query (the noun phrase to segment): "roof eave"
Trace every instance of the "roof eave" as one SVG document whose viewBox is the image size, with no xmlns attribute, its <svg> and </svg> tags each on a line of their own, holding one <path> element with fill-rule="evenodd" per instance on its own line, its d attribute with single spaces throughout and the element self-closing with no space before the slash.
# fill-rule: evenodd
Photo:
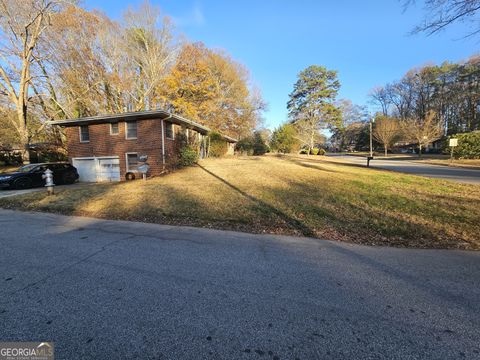
<svg viewBox="0 0 480 360">
<path fill-rule="evenodd" d="M 100 115 L 80 118 L 54 121 L 48 121 L 47 124 L 65 127 L 69 127 L 90 124 L 107 123 L 121 121 L 129 121 L 153 119 L 170 119 L 175 123 L 179 125 L 188 125 L 199 132 L 207 133 L 211 131 L 209 128 L 186 118 L 163 110 L 156 110 L 152 111 L 134 112 L 127 113 Z"/>
</svg>

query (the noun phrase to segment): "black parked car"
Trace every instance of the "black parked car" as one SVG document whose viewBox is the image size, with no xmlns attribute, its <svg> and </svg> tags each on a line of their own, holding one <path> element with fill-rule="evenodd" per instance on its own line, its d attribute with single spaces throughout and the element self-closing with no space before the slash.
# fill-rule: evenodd
<svg viewBox="0 0 480 360">
<path fill-rule="evenodd" d="M 53 178 L 54 184 L 73 184 L 79 177 L 77 169 L 68 163 L 41 163 L 39 164 L 31 164 L 23 166 L 13 172 L 7 173 L 0 173 L 0 188 L 5 188 L 24 189 L 34 187 L 45 186 L 45 180 L 42 176 L 48 167 L 53 173 Z"/>
</svg>

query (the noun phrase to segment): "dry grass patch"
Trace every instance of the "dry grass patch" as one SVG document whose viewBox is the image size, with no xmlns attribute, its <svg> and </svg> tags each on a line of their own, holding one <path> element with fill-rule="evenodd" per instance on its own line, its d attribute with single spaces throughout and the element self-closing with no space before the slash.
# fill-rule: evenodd
<svg viewBox="0 0 480 360">
<path fill-rule="evenodd" d="M 332 162 L 329 158 L 288 156 L 264 156 L 203 160 L 200 165 L 147 181 L 91 186 L 87 188 L 61 190 L 53 198 L 39 192 L 17 197 L 0 199 L 0 206 L 28 210 L 36 210 L 117 219 L 211 227 L 261 233 L 294 234 L 366 244 L 408 247 L 480 249 L 480 186 L 466 185 Z"/>
<path fill-rule="evenodd" d="M 4 166 L 0 166 L 0 174 L 2 173 L 6 173 L 11 172 L 19 168 L 21 166 L 16 166 L 6 165 Z"/>
</svg>

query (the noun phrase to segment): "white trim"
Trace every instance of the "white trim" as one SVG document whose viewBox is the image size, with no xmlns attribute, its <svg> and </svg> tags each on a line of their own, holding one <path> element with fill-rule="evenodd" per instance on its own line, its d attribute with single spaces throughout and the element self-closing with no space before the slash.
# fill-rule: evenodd
<svg viewBox="0 0 480 360">
<path fill-rule="evenodd" d="M 128 121 L 130 122 L 125 121 L 125 139 L 128 140 L 132 140 L 137 139 L 138 135 L 138 125 L 137 121 Z M 127 126 L 128 123 L 134 123 L 136 124 L 137 136 L 135 137 L 128 137 L 128 133 Z"/>
<path fill-rule="evenodd" d="M 91 157 L 73 157 L 70 159 L 75 160 L 83 160 L 100 159 L 115 159 L 120 157 L 118 156 L 93 156 Z"/>
<path fill-rule="evenodd" d="M 138 173 L 138 170 L 130 170 L 128 164 L 128 155 L 134 154 L 137 155 L 137 163 L 138 161 L 138 153 L 136 152 L 126 152 L 125 155 L 125 162 L 126 160 L 125 166 L 126 170 L 125 173 L 132 172 Z"/>
<path fill-rule="evenodd" d="M 89 143 L 90 141 L 90 139 L 89 126 L 87 125 L 79 125 L 78 130 L 79 128 L 79 137 L 80 143 Z M 89 134 L 89 136 L 88 134 L 89 140 L 82 140 L 82 135 L 81 128 L 84 126 L 86 126 Z"/>
<path fill-rule="evenodd" d="M 119 122 L 112 122 L 114 123 L 109 123 L 110 125 L 110 135 L 115 136 L 116 136 L 120 134 L 119 129 Z M 112 133 L 112 126 L 113 124 L 117 124 L 117 133 Z"/>
</svg>

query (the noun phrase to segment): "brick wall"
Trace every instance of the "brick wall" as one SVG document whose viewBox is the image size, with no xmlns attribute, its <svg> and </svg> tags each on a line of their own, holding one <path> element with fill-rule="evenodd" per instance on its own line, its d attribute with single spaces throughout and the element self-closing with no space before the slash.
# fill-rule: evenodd
<svg viewBox="0 0 480 360">
<path fill-rule="evenodd" d="M 110 124 L 108 123 L 89 125 L 89 135 L 90 139 L 88 143 L 80 143 L 79 126 L 66 127 L 67 145 L 69 159 L 80 157 L 118 156 L 120 164 L 120 175 L 122 180 L 125 180 L 126 166 L 126 153 L 132 152 L 141 155 L 148 155 L 148 163 L 150 167 L 149 175 L 158 176 L 163 172 L 162 151 L 161 121 L 153 119 L 137 121 L 137 139 L 125 139 L 125 122 L 119 121 L 119 133 L 116 135 L 110 135 Z M 175 150 L 174 141 L 169 139 L 165 139 L 165 143 L 166 161 L 167 165 L 171 163 L 171 158 L 175 156 Z"/>
</svg>

